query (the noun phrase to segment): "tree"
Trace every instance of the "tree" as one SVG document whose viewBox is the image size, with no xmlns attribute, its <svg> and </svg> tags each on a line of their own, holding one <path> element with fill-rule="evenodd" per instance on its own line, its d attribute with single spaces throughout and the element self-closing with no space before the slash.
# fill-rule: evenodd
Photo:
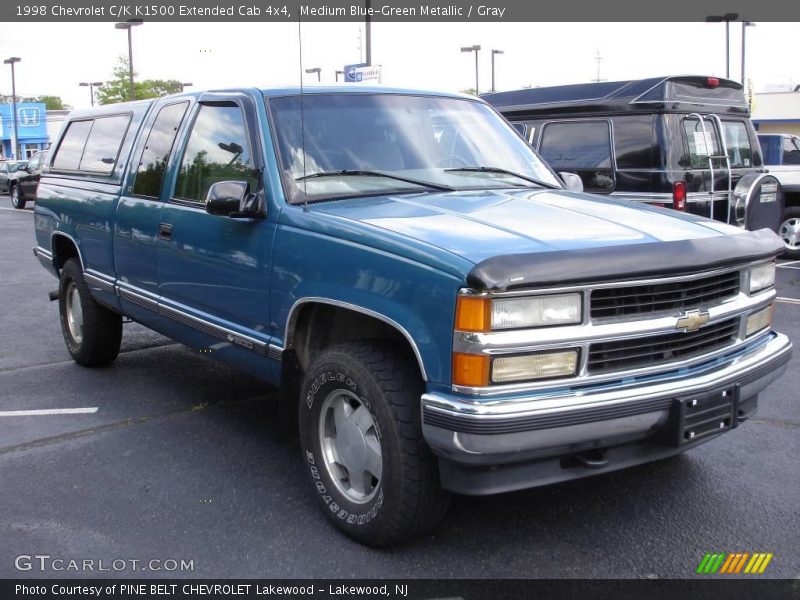
<svg viewBox="0 0 800 600">
<path fill-rule="evenodd" d="M 97 99 L 99 104 L 111 104 L 130 100 L 129 63 L 127 58 L 120 56 L 113 70 L 113 77 L 97 90 Z M 148 80 L 138 81 L 134 80 L 135 95 L 137 100 L 141 99 L 154 98 L 181 92 L 183 87 L 178 80 Z"/>
<path fill-rule="evenodd" d="M 23 97 L 17 96 L 17 103 L 26 102 L 44 103 L 47 110 L 70 110 L 72 106 L 66 105 L 59 96 L 47 95 L 39 95 L 41 96 L 27 97 Z M 11 103 L 12 99 L 10 95 L 4 95 L 0 94 L 0 103 Z"/>
</svg>

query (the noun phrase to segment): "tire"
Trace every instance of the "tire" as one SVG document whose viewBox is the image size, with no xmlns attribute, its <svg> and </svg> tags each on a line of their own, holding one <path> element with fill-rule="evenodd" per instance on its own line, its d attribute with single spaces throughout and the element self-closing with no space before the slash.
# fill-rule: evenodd
<svg viewBox="0 0 800 600">
<path fill-rule="evenodd" d="M 22 198 L 20 194 L 18 185 L 13 185 L 9 187 L 9 192 L 11 199 L 12 206 L 17 209 L 24 209 L 26 205 L 26 199 Z"/>
<path fill-rule="evenodd" d="M 299 428 L 303 458 L 314 492 L 324 512 L 338 528 L 361 543 L 376 547 L 393 544 L 422 535 L 435 527 L 445 515 L 449 504 L 449 495 L 439 486 L 438 463 L 423 439 L 421 428 L 420 398 L 424 388 L 416 363 L 389 343 L 381 341 L 359 341 L 333 346 L 321 353 L 313 362 L 304 378 L 299 404 Z"/>
<path fill-rule="evenodd" d="M 67 348 L 71 356 L 78 364 L 88 367 L 107 365 L 114 361 L 119 352 L 122 334 L 122 317 L 100 305 L 94 300 L 84 280 L 78 259 L 73 258 L 66 261 L 60 273 L 59 296 L 59 311 L 62 331 Z"/>
<path fill-rule="evenodd" d="M 784 250 L 783 257 L 790 259 L 800 259 L 800 207 L 793 206 L 785 208 L 780 225 L 778 229 L 778 234 L 784 244 Z"/>
</svg>

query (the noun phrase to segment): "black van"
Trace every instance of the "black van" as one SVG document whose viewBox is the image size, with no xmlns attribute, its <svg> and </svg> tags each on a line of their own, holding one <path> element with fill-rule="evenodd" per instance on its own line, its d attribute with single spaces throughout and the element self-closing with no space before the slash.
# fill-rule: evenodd
<svg viewBox="0 0 800 600">
<path fill-rule="evenodd" d="M 749 107 L 739 83 L 715 77 L 676 76 L 637 80 L 544 87 L 486 94 L 482 97 L 496 107 L 556 171 L 575 173 L 581 177 L 585 191 L 666 206 L 752 229 L 767 227 L 777 232 L 783 210 L 783 193 L 777 178 L 767 174 L 754 128 L 749 118 Z"/>
</svg>

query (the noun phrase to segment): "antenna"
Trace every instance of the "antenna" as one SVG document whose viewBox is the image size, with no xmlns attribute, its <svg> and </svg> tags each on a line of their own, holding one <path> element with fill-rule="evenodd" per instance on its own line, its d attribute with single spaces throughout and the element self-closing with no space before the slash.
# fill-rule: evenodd
<svg viewBox="0 0 800 600">
<path fill-rule="evenodd" d="M 308 211 L 307 202 L 307 190 L 306 167 L 305 137 L 304 122 L 304 103 L 303 64 L 302 45 L 301 22 L 298 16 L 298 31 L 299 53 L 300 95 L 300 112 L 301 134 L 301 145 L 303 165 L 303 189 L 304 211 Z"/>
</svg>

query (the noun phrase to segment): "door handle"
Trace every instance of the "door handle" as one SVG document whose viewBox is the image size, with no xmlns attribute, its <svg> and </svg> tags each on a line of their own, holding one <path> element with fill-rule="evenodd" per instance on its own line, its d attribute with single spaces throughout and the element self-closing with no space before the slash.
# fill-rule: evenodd
<svg viewBox="0 0 800 600">
<path fill-rule="evenodd" d="M 164 223 L 159 223 L 159 231 L 158 238 L 164 240 L 171 240 L 171 234 L 173 226 L 172 224 Z"/>
</svg>

